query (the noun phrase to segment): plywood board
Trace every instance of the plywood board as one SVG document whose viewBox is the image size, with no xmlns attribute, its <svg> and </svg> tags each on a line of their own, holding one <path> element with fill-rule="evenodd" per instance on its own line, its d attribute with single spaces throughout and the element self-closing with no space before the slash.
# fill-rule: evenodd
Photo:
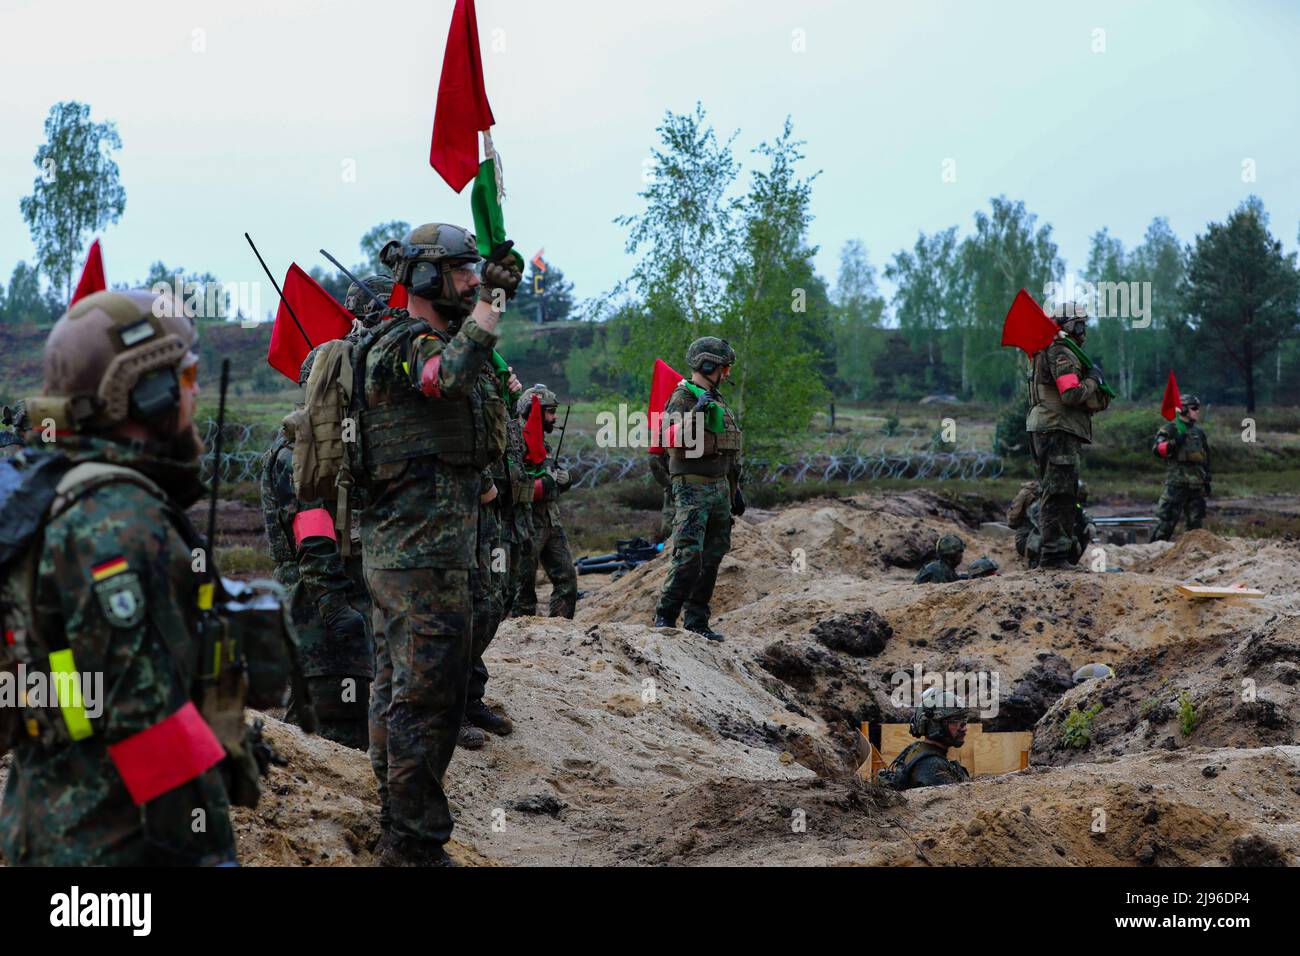
<svg viewBox="0 0 1300 956">
<path fill-rule="evenodd" d="M 1178 592 L 1186 596 L 1200 599 L 1242 597 L 1255 598 L 1266 596 L 1266 592 L 1258 589 L 1242 587 L 1217 587 L 1193 585 L 1177 585 Z"/>
<path fill-rule="evenodd" d="M 1027 768 L 1033 736 L 1031 732 L 984 732 L 979 723 L 969 723 L 964 747 L 949 752 L 949 756 L 963 765 L 972 776 L 998 775 Z M 906 724 L 882 724 L 880 728 L 881 747 L 878 751 L 870 743 L 870 724 L 864 723 L 861 728 L 858 745 L 859 752 L 864 758 L 858 773 L 872 780 L 878 767 L 871 765 L 888 766 L 900 752 L 915 740 Z"/>
</svg>

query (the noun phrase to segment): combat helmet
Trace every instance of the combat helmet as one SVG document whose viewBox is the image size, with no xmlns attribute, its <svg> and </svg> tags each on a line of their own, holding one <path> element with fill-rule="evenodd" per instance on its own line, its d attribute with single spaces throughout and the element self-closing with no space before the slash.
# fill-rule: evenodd
<svg viewBox="0 0 1300 956">
<path fill-rule="evenodd" d="M 378 320 L 379 315 L 383 310 L 370 296 L 365 293 L 357 283 L 353 282 L 349 286 L 345 299 L 344 306 L 355 317 L 369 326 Z M 376 295 L 387 303 L 391 298 L 395 283 L 391 276 L 383 275 L 373 275 L 363 280 L 366 286 Z"/>
<path fill-rule="evenodd" d="M 686 352 L 686 361 L 689 367 L 706 375 L 712 374 L 718 366 L 728 366 L 735 363 L 736 353 L 726 340 L 712 336 L 706 336 L 697 339 L 691 343 Z"/>
<path fill-rule="evenodd" d="M 555 393 L 543 384 L 539 383 L 524 390 L 516 402 L 516 416 L 521 420 L 526 420 L 532 404 L 532 399 L 535 394 L 538 398 L 539 404 L 543 411 L 548 408 L 558 408 L 558 399 Z"/>
<path fill-rule="evenodd" d="M 103 431 L 129 421 L 158 427 L 180 408 L 180 368 L 197 343 L 197 333 L 180 300 L 169 292 L 135 291 L 99 291 L 76 302 L 55 324 L 46 341 L 43 354 L 44 382 L 42 397 L 27 400 L 27 411 L 35 421 L 51 417 L 59 428 L 81 431 Z"/>
<path fill-rule="evenodd" d="M 430 300 L 438 308 L 457 320 L 469 315 L 474 306 L 476 293 L 468 290 L 462 297 L 455 294 L 449 273 L 454 268 L 481 262 L 475 235 L 462 227 L 444 223 L 428 223 L 412 229 L 403 240 L 390 240 L 380 252 L 380 261 L 391 270 L 394 282 L 405 286 L 410 294 Z"/>
<path fill-rule="evenodd" d="M 959 719 L 970 720 L 976 715 L 973 710 L 966 707 L 961 698 L 951 691 L 941 691 L 936 687 L 930 687 L 923 692 L 921 700 L 914 709 L 909 725 L 909 731 L 914 737 L 944 740 L 948 739 L 946 722 Z"/>
<path fill-rule="evenodd" d="M 1185 411 L 1191 408 L 1199 409 L 1201 403 L 1197 396 L 1188 394 L 1181 396 L 1180 410 Z"/>
<path fill-rule="evenodd" d="M 964 540 L 956 534 L 948 533 L 941 536 L 936 543 L 935 550 L 940 559 L 952 558 L 959 563 L 965 549 Z"/>
<path fill-rule="evenodd" d="M 1080 301 L 1060 303 L 1054 310 L 1057 317 L 1057 323 L 1062 330 L 1073 337 L 1080 339 L 1086 336 L 1086 324 L 1089 318 L 1087 303 Z"/>
</svg>

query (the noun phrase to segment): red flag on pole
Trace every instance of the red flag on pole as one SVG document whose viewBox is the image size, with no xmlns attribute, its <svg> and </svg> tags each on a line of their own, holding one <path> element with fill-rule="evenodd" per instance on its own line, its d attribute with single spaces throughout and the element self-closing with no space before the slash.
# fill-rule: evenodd
<svg viewBox="0 0 1300 956">
<path fill-rule="evenodd" d="M 302 363 L 311 349 L 325 342 L 345 336 L 351 330 L 353 316 L 294 262 L 288 270 L 282 287 L 283 297 L 275 318 L 268 354 L 268 364 L 297 384 Z M 302 326 L 301 331 L 286 307 L 286 301 Z"/>
<path fill-rule="evenodd" d="M 406 287 L 400 283 L 394 285 L 388 304 L 389 309 L 407 308 L 408 300 L 408 293 Z"/>
<path fill-rule="evenodd" d="M 1162 402 L 1161 413 L 1165 419 L 1172 421 L 1182 404 L 1181 397 L 1173 371 L 1170 370 Z"/>
<path fill-rule="evenodd" d="M 97 239 L 92 242 L 83 267 L 83 271 L 70 303 L 69 308 L 82 298 L 86 296 L 106 289 L 106 282 L 102 259 L 100 243 Z"/>
<path fill-rule="evenodd" d="M 1005 318 L 1001 345 L 1018 347 L 1031 356 L 1045 348 L 1056 336 L 1060 328 L 1044 311 L 1023 287 L 1017 294 Z"/>
<path fill-rule="evenodd" d="M 528 465 L 539 465 L 546 459 L 546 449 L 543 435 L 544 429 L 544 414 L 541 410 L 539 396 L 533 393 L 529 414 L 523 429 L 523 435 L 526 447 L 525 460 Z"/>
<path fill-rule="evenodd" d="M 546 264 L 543 256 L 544 252 L 544 248 L 537 251 L 530 261 L 537 270 L 542 273 L 546 273 Z"/>
<path fill-rule="evenodd" d="M 650 454 L 660 454 L 664 450 L 658 443 L 661 433 L 658 416 L 661 416 L 668 400 L 678 383 L 682 381 L 683 376 L 661 360 L 656 359 L 652 375 L 652 383 L 647 413 L 651 434 Z"/>
<path fill-rule="evenodd" d="M 473 0 L 456 0 L 447 42 L 437 96 L 429 162 L 456 193 L 475 178 L 479 170 L 478 131 L 490 129 L 494 120 L 485 90 Z"/>
</svg>

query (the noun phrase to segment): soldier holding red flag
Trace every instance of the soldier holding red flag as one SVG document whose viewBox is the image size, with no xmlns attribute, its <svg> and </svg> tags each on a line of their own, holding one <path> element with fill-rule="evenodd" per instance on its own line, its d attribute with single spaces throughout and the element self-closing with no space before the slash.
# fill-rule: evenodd
<svg viewBox="0 0 1300 956">
<path fill-rule="evenodd" d="M 1032 406 L 1026 423 L 1041 482 L 1040 512 L 1042 541 L 1038 566 L 1045 569 L 1067 569 L 1074 566 L 1071 555 L 1077 545 L 1073 533 L 1076 517 L 1081 445 L 1091 442 L 1091 417 L 1108 406 L 1110 399 L 1096 364 L 1083 361 L 1080 351 L 1086 339 L 1087 308 L 1082 303 L 1068 303 L 1063 306 L 1057 334 L 1046 347 L 1032 355 L 1029 387 Z"/>
<path fill-rule="evenodd" d="M 1157 505 L 1158 524 L 1150 540 L 1170 540 L 1180 519 L 1185 516 L 1187 531 L 1202 527 L 1206 512 L 1206 500 L 1211 491 L 1210 449 L 1206 432 L 1198 425 L 1200 402 L 1196 396 L 1188 395 L 1180 398 L 1176 417 L 1159 429 L 1153 445 L 1153 453 L 1166 462 L 1165 487 Z"/>
</svg>

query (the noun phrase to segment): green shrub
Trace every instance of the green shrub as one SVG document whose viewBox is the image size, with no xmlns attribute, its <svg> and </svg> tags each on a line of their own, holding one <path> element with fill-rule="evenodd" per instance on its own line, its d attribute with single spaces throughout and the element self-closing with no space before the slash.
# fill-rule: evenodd
<svg viewBox="0 0 1300 956">
<path fill-rule="evenodd" d="M 1062 739 L 1066 746 L 1072 749 L 1084 749 L 1092 742 L 1092 721 L 1103 707 L 1099 703 L 1082 712 L 1076 706 L 1065 719 Z"/>
<path fill-rule="evenodd" d="M 1178 708 L 1180 727 L 1184 736 L 1190 736 L 1198 724 L 1201 716 L 1185 691 L 1180 696 L 1178 702 Z"/>
</svg>

